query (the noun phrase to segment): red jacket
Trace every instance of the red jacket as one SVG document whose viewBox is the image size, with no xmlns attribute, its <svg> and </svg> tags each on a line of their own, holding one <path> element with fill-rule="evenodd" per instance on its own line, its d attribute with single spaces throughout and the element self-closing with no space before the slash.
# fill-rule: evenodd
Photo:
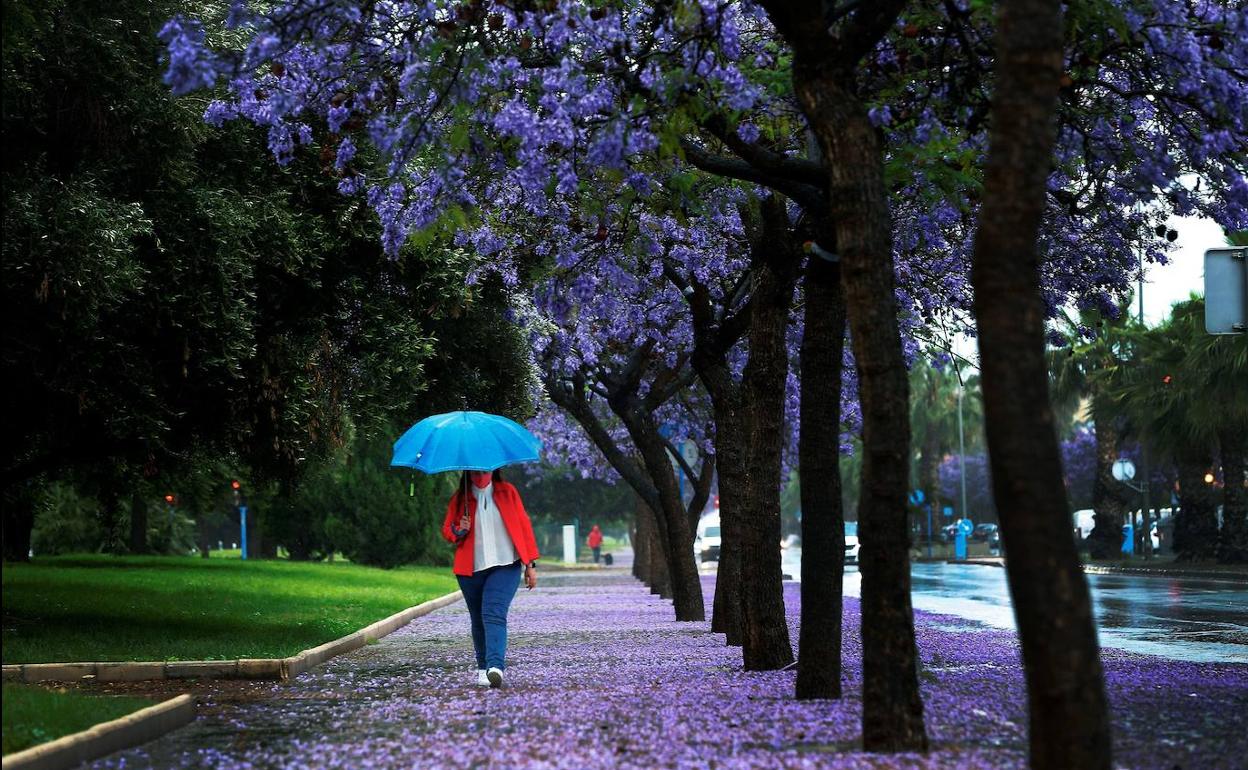
<svg viewBox="0 0 1248 770">
<path fill-rule="evenodd" d="M 600 547 L 603 541 L 603 536 L 600 530 L 596 527 L 588 534 L 587 543 L 590 549 Z"/>
<path fill-rule="evenodd" d="M 537 549 L 530 519 L 523 506 L 519 493 L 513 485 L 504 481 L 498 481 L 494 483 L 493 500 L 499 511 L 503 522 L 521 561 L 526 564 L 538 559 L 540 555 Z M 469 577 L 474 573 L 474 528 L 470 525 L 468 533 L 461 541 L 452 530 L 463 513 L 462 491 L 457 491 L 451 498 L 442 530 L 443 535 L 450 543 L 457 543 L 453 566 L 454 574 Z M 467 511 L 472 523 L 476 512 L 476 498 L 470 494 L 467 500 Z"/>
</svg>

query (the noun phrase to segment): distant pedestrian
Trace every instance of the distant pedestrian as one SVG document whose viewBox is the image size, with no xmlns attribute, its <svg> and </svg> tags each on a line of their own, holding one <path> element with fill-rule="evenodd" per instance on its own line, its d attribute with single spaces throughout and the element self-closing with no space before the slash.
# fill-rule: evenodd
<svg viewBox="0 0 1248 770">
<path fill-rule="evenodd" d="M 506 666 L 507 615 L 523 572 L 525 586 L 531 590 L 536 586 L 538 552 L 530 520 L 524 508 L 518 491 L 496 471 L 464 471 L 459 488 L 450 501 L 443 528 L 443 536 L 456 546 L 453 568 L 469 610 L 479 686 L 501 687 Z"/>
<path fill-rule="evenodd" d="M 601 555 L 601 548 L 603 540 L 603 536 L 598 525 L 593 525 L 587 539 L 587 545 L 591 548 L 593 555 L 593 559 L 595 564 L 599 563 Z"/>
</svg>

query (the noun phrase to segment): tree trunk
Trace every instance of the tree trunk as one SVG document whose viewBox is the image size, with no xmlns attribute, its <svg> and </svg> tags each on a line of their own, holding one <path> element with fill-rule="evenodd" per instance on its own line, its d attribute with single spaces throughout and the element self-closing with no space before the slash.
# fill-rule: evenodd
<svg viewBox="0 0 1248 770">
<path fill-rule="evenodd" d="M 763 201 L 761 238 L 751 248 L 755 251 L 749 338 L 749 359 L 744 370 L 741 388 L 745 419 L 745 463 L 740 523 L 740 587 L 742 599 L 743 660 L 745 670 L 775 670 L 789 665 L 794 658 L 785 617 L 781 556 L 780 495 L 785 402 L 788 361 L 786 339 L 798 255 L 792 245 L 786 213 L 778 195 Z"/>
<path fill-rule="evenodd" d="M 3 513 L 0 519 L 3 523 L 3 547 L 3 561 L 24 562 L 29 561 L 35 515 L 36 485 L 30 481 L 21 481 L 7 486 L 3 493 Z"/>
<path fill-rule="evenodd" d="M 644 530 L 643 513 L 640 508 L 643 504 L 639 496 L 635 496 L 634 517 L 630 532 L 630 541 L 633 551 L 633 564 L 631 570 L 632 576 L 647 585 L 650 583 L 646 549 L 648 544 Z"/>
<path fill-rule="evenodd" d="M 110 485 L 105 485 L 99 492 L 100 512 L 101 542 L 98 550 L 103 553 L 109 553 L 117 555 L 125 553 L 127 549 L 122 531 L 123 519 L 128 519 L 128 515 L 123 517 L 123 503 L 120 496 L 120 490 Z"/>
<path fill-rule="evenodd" d="M 695 330 L 695 348 L 691 363 L 711 398 L 715 429 L 721 542 L 712 612 L 712 631 L 725 634 L 728 646 L 739 646 L 743 644 L 740 546 L 741 538 L 739 522 L 743 514 L 741 507 L 746 461 L 746 438 L 740 386 L 733 378 L 727 363 L 725 346 L 712 338 L 709 316 L 700 316 L 695 310 L 693 319 Z"/>
<path fill-rule="evenodd" d="M 312 556 L 312 549 L 305 536 L 297 536 L 285 543 L 289 561 L 310 561 Z"/>
<path fill-rule="evenodd" d="M 1205 561 L 1214 559 L 1218 550 L 1218 529 L 1216 515 L 1217 500 L 1213 485 L 1205 481 L 1204 476 L 1212 469 L 1213 459 L 1208 448 L 1202 445 L 1183 448 L 1176 458 L 1179 482 L 1180 510 L 1174 518 L 1174 532 L 1173 545 L 1177 561 Z"/>
<path fill-rule="evenodd" d="M 1120 433 L 1103 414 L 1105 410 L 1101 410 L 1103 418 L 1095 420 L 1096 470 L 1093 492 L 1094 526 L 1088 538 L 1090 556 L 1094 559 L 1112 559 L 1120 556 L 1123 542 L 1123 530 L 1124 518 L 1127 511 L 1127 502 L 1121 482 L 1113 478 L 1112 468 L 1119 455 L 1120 445 Z"/>
<path fill-rule="evenodd" d="M 254 508 L 249 508 L 248 515 L 248 559 L 277 559 L 277 541 L 273 538 L 266 537 L 261 513 L 257 512 Z"/>
<path fill-rule="evenodd" d="M 859 510 L 861 594 L 863 649 L 863 741 L 867 751 L 924 751 L 928 747 L 917 675 L 918 665 L 911 600 L 907 494 L 910 444 L 908 381 L 897 318 L 890 214 L 883 174 L 883 157 L 877 132 L 870 123 L 865 105 L 857 98 L 853 73 L 794 61 L 794 88 L 821 146 L 829 172 L 830 217 L 836 227 L 850 331 L 857 366 L 863 422 L 863 456 Z"/>
<path fill-rule="evenodd" d="M 666 599 L 671 599 L 671 582 L 666 560 L 663 554 L 663 548 L 659 540 L 654 512 L 640 500 L 638 510 L 640 528 L 644 542 L 645 562 L 644 570 L 647 575 L 647 583 L 652 593 Z"/>
<path fill-rule="evenodd" d="M 665 520 L 659 530 L 663 538 L 661 544 L 670 583 L 670 595 L 678 621 L 705 621 L 705 606 L 700 577 L 693 554 L 693 531 L 683 504 L 665 505 Z"/>
<path fill-rule="evenodd" d="M 617 392 L 608 402 L 612 410 L 623 422 L 657 494 L 657 506 L 652 507 L 659 545 L 666 564 L 674 610 L 678 621 L 704 621 L 705 607 L 700 578 L 693 554 L 694 527 L 679 492 L 677 480 L 666 444 L 659 432 L 654 416 L 635 393 Z"/>
<path fill-rule="evenodd" d="M 1224 486 L 1223 516 L 1218 558 L 1221 563 L 1248 563 L 1248 426 L 1232 426 L 1220 431 L 1219 438 Z"/>
<path fill-rule="evenodd" d="M 211 540 L 211 534 L 207 519 L 207 514 L 201 510 L 196 514 L 196 538 L 201 557 L 206 559 L 210 557 L 210 553 L 212 545 Z"/>
<path fill-rule="evenodd" d="M 845 541 L 839 463 L 841 386 L 845 319 L 845 308 L 839 280 L 839 267 L 834 263 L 812 256 L 806 270 L 804 331 L 800 352 L 801 389 L 799 459 L 802 516 L 801 607 L 796 693 L 798 699 L 840 698 L 841 692 L 842 601 Z"/>
<path fill-rule="evenodd" d="M 1060 454 L 1050 401 L 1044 349 L 1045 308 L 1040 292 L 1036 240 L 1043 209 L 1055 135 L 1054 120 L 1062 62 L 1062 23 L 1059 0 L 1001 0 L 996 45 L 997 84 L 992 107 L 993 124 L 973 260 L 974 309 L 978 328 L 987 441 L 1010 590 L 1019 634 L 1029 699 L 1031 768 L 1111 768 L 1110 726 L 1098 645 L 1089 592 L 1075 546 L 1064 489 Z"/>
<path fill-rule="evenodd" d="M 745 441 L 737 388 L 730 384 L 731 393 L 712 394 L 716 436 L 717 470 L 719 475 L 721 547 L 718 562 L 712 617 L 712 631 L 726 634 L 726 644 L 740 647 L 744 642 L 741 575 L 741 535 L 739 523 L 742 513 L 742 493 L 744 489 Z M 725 366 L 723 376 L 728 377 Z"/>
<path fill-rule="evenodd" d="M 148 552 L 147 538 L 148 518 L 148 501 L 143 491 L 138 487 L 132 492 L 129 521 L 129 535 L 127 543 L 129 552 L 133 554 L 143 554 Z"/>
</svg>

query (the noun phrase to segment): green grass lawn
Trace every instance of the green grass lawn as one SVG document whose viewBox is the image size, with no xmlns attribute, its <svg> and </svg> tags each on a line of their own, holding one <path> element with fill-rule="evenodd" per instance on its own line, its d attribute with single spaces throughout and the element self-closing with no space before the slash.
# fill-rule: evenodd
<svg viewBox="0 0 1248 770">
<path fill-rule="evenodd" d="M 28 685 L 4 684 L 2 712 L 3 754 L 6 755 L 89 728 L 98 723 L 115 719 L 154 704 L 153 701 L 127 697 L 85 695 L 63 691 L 56 691 Z"/>
<path fill-rule="evenodd" d="M 456 582 L 448 567 L 409 567 L 388 571 L 356 565 L 184 557 L 124 557 L 94 556 L 45 557 L 28 564 L 3 565 L 3 660 L 4 664 L 73 661 L 181 660 L 285 657 L 350 633 L 398 611 L 457 589 Z"/>
</svg>

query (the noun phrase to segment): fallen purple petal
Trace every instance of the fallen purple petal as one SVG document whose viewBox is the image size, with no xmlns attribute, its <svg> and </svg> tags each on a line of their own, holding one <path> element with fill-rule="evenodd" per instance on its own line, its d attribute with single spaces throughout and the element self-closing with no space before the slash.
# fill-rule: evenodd
<svg viewBox="0 0 1248 770">
<path fill-rule="evenodd" d="M 386 767 L 523 768 L 997 768 L 1026 766 L 1028 712 L 1014 634 L 946 616 L 916 612 L 925 712 L 932 748 L 929 754 L 878 755 L 860 750 L 860 652 L 858 602 L 845 599 L 845 696 L 841 701 L 799 702 L 793 699 L 794 672 L 744 673 L 738 648 L 728 648 L 706 623 L 675 623 L 669 605 L 632 579 L 618 575 L 548 574 L 538 592 L 521 592 L 513 606 L 507 690 L 475 688 L 466 610 L 458 604 L 421 618 L 382 641 L 336 660 L 288 685 L 275 687 L 271 700 L 232 706 L 147 746 L 102 760 L 93 767 L 334 768 Z M 1116 764 L 1127 768 L 1233 767 L 1248 751 L 1242 716 L 1248 712 L 1248 665 L 1180 662 L 1108 649 L 1102 652 L 1113 711 Z M 795 626 L 799 607 L 798 585 L 785 584 L 790 623 Z M 714 583 L 703 578 L 709 606 Z"/>
</svg>

